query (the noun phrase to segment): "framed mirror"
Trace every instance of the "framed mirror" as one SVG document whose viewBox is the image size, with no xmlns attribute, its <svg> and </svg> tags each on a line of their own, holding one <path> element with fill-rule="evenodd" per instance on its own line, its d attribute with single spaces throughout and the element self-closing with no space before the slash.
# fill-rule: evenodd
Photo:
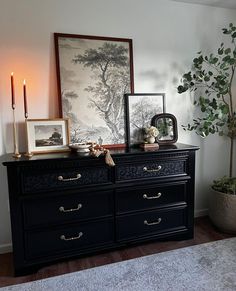
<svg viewBox="0 0 236 291">
<path fill-rule="evenodd" d="M 172 144 L 176 142 L 178 138 L 177 123 L 176 117 L 173 115 L 169 113 L 162 113 L 154 116 L 151 120 L 151 125 L 156 127 L 157 128 L 159 132 L 157 138 L 156 136 L 156 141 L 160 144 Z"/>
</svg>

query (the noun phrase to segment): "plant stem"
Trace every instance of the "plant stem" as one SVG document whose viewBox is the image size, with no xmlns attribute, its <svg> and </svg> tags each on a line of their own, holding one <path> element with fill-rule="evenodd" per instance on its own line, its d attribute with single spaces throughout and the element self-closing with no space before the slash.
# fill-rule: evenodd
<svg viewBox="0 0 236 291">
<path fill-rule="evenodd" d="M 232 72 L 230 80 L 229 89 L 230 87 L 229 94 L 230 99 L 229 104 L 229 118 L 232 119 L 230 118 L 234 119 L 233 104 L 232 89 L 232 83 L 234 76 L 235 70 L 235 66 L 232 67 Z M 233 133 L 230 137 L 230 161 L 229 176 L 232 177 L 233 171 L 233 158 L 234 140 L 234 136 Z"/>
<path fill-rule="evenodd" d="M 229 174 L 230 178 L 232 178 L 233 170 L 233 152 L 234 144 L 234 140 L 233 136 L 231 137 L 230 138 L 230 161 Z"/>
<path fill-rule="evenodd" d="M 233 119 L 233 103 L 232 98 L 233 100 L 232 95 L 232 84 L 234 76 L 235 70 L 235 66 L 232 67 L 232 72 L 229 85 L 230 90 L 229 91 L 230 101 L 230 105 L 229 109 L 230 111 L 230 115 Z"/>
</svg>

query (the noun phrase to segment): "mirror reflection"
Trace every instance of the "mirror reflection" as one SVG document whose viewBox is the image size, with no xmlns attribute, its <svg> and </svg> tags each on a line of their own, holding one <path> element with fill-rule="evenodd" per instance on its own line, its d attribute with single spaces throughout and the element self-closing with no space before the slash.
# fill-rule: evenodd
<svg viewBox="0 0 236 291">
<path fill-rule="evenodd" d="M 159 133 L 157 137 L 158 140 L 173 140 L 174 136 L 174 129 L 173 120 L 170 118 L 160 118 L 157 120 L 157 124 L 156 126 L 159 132 Z"/>
<path fill-rule="evenodd" d="M 167 113 L 162 113 L 164 114 L 158 114 L 153 117 L 151 123 L 153 126 L 157 127 L 157 128 L 159 132 L 157 137 L 156 140 L 159 144 L 171 144 L 176 142 L 177 140 L 177 122 L 175 116 L 171 114 Z"/>
</svg>

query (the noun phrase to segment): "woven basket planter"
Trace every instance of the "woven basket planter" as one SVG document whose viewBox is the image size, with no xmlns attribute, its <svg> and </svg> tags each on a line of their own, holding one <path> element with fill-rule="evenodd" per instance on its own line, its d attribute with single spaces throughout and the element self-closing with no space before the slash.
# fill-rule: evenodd
<svg viewBox="0 0 236 291">
<path fill-rule="evenodd" d="M 211 220 L 216 227 L 220 230 L 226 233 L 235 234 L 236 234 L 236 195 L 224 194 L 226 193 L 219 192 L 212 189 L 211 194 L 210 192 L 209 211 L 209 215 Z"/>
</svg>

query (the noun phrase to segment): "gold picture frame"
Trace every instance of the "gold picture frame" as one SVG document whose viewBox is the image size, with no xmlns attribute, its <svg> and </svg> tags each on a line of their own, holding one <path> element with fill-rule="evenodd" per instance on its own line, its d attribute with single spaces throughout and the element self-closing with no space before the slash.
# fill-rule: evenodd
<svg viewBox="0 0 236 291">
<path fill-rule="evenodd" d="M 57 119 L 27 119 L 26 122 L 27 144 L 29 153 L 36 154 L 59 152 L 69 151 L 69 141 L 70 143 L 69 134 L 69 119 L 55 118 Z"/>
</svg>

